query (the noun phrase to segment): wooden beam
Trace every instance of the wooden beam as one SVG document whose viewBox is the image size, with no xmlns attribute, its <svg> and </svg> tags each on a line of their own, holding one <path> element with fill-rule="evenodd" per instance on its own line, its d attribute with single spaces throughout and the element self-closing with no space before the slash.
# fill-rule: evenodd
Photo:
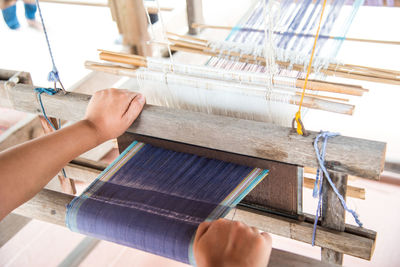
<svg viewBox="0 0 400 267">
<path fill-rule="evenodd" d="M 151 47 L 147 43 L 150 39 L 148 31 L 148 22 L 145 11 L 144 5 L 142 0 L 110 0 L 110 3 L 109 3 L 113 18 L 115 19 L 118 26 L 119 31 L 123 36 L 123 44 L 130 46 L 133 50 L 132 52 L 139 55 L 147 56 L 151 55 Z"/>
<path fill-rule="evenodd" d="M 343 232 L 345 229 L 345 211 L 338 197 L 329 183 L 326 177 L 324 177 L 322 190 L 323 195 L 322 202 L 322 210 L 321 212 L 322 216 L 321 225 L 330 229 Z M 325 248 L 321 248 L 321 261 L 334 264 L 341 265 L 343 264 L 343 253 L 332 249 Z M 337 189 L 340 195 L 344 196 L 346 195 L 347 179 L 348 178 L 346 174 L 341 174 L 333 172 L 329 172 L 329 175 L 333 183 Z"/>
<path fill-rule="evenodd" d="M 193 23 L 203 23 L 204 21 L 203 13 L 202 0 L 186 0 L 187 14 L 188 26 L 189 30 L 189 34 L 195 35 L 199 33 L 201 29 L 193 27 L 192 26 Z"/>
<path fill-rule="evenodd" d="M 264 159 L 273 160 L 285 163 L 318 168 L 313 143 L 318 132 L 311 132 L 308 137 L 300 136 L 289 128 L 267 123 L 201 113 L 197 112 L 146 105 L 137 121 L 129 128 L 128 132 L 219 150 Z M 383 168 L 386 148 L 386 143 L 342 136 L 338 136 L 329 141 L 325 162 L 329 170 L 345 173 L 364 178 L 378 179 Z M 64 95 L 58 94 L 51 96 L 42 94 L 42 101 L 48 115 L 67 120 L 76 121 L 84 117 L 85 111 L 91 96 L 77 93 L 68 93 Z M 33 86 L 19 84 L 7 90 L 8 100 L 8 106 L 26 112 L 37 113 L 41 112 Z"/>
<path fill-rule="evenodd" d="M 269 214 L 268 213 L 245 208 L 237 208 L 237 211 L 232 210 L 225 218 L 232 218 L 234 214 L 234 219 L 240 221 L 264 231 L 307 243 L 311 243 L 312 230 L 313 226 L 312 223 L 302 222 L 296 220 Z M 66 207 L 73 198 L 73 196 L 49 190 L 44 189 L 33 198 L 15 210 L 14 213 L 24 216 L 64 226 L 65 222 Z M 370 260 L 375 242 L 376 235 L 363 235 L 346 232 L 341 232 L 317 227 L 316 245 L 328 248 L 348 254 L 357 257 Z"/>
<path fill-rule="evenodd" d="M 282 216 L 274 215 L 264 212 L 242 207 L 238 207 L 236 210 L 232 210 L 226 217 L 227 218 L 240 221 L 248 225 L 256 227 L 260 230 L 299 241 L 311 244 L 313 228 L 313 222 L 304 222 L 288 218 Z M 336 251 L 359 258 L 370 260 L 373 254 L 376 240 L 376 233 L 372 235 L 356 233 L 352 232 L 352 226 L 346 225 L 346 231 L 342 232 L 328 229 L 320 226 L 317 226 L 315 245 Z M 349 227 L 349 231 L 347 231 L 347 227 Z"/>
</svg>

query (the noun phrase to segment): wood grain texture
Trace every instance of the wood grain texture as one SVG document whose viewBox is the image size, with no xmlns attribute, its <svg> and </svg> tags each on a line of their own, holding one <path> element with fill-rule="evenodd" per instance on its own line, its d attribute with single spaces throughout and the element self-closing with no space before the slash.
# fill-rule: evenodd
<svg viewBox="0 0 400 267">
<path fill-rule="evenodd" d="M 225 218 L 241 221 L 248 225 L 253 226 L 263 231 L 311 244 L 313 228 L 313 222 L 300 221 L 276 215 L 268 214 L 268 213 L 242 207 L 238 207 L 237 209 L 230 212 Z M 376 233 L 373 235 L 355 234 L 351 232 L 343 232 L 327 229 L 317 225 L 317 232 L 315 241 L 315 245 L 321 247 L 330 249 L 342 253 L 368 260 L 370 260 L 372 256 L 376 239 Z"/>
<path fill-rule="evenodd" d="M 196 154 L 196 155 L 244 165 L 252 167 L 256 167 L 270 170 L 268 176 L 253 189 L 243 200 L 244 203 L 291 214 L 297 214 L 298 185 L 297 182 L 297 166 L 239 155 L 181 143 L 173 142 L 161 139 L 129 133 L 126 133 L 118 138 L 118 146 L 121 154 L 134 140 L 150 144 L 170 150 L 187 153 Z"/>
<path fill-rule="evenodd" d="M 40 220 L 61 226 L 65 226 L 66 207 L 72 200 L 74 196 L 54 191 L 44 189 L 30 200 L 13 211 L 13 213 L 23 216 L 31 218 Z"/>
<path fill-rule="evenodd" d="M 207 114 L 197 112 L 178 110 L 161 107 L 146 105 L 137 121 L 129 128 L 128 132 L 199 146 L 222 151 L 301 166 L 318 168 L 313 145 L 313 141 L 318 133 L 312 132 L 306 137 L 297 135 L 291 128 L 279 126 L 267 123 Z M 330 139 L 327 149 L 326 158 L 327 169 L 365 178 L 378 179 L 383 168 L 386 148 L 386 143 L 342 136 Z M 84 115 L 90 96 L 76 93 L 68 93 L 65 95 L 57 94 L 53 96 L 42 95 L 43 103 L 49 116 L 75 121 L 81 119 Z M 32 86 L 18 84 L 8 92 L 12 107 L 18 110 L 34 113 L 41 112 Z"/>
<path fill-rule="evenodd" d="M 345 231 L 345 211 L 338 197 L 325 177 L 323 181 L 323 192 L 322 203 L 322 214 L 321 225 L 327 228 L 339 231 Z M 333 250 L 325 248 L 321 248 L 321 261 L 334 264 L 341 265 L 343 264 L 343 253 Z M 339 194 L 345 197 L 346 193 L 347 185 L 347 175 L 333 172 L 329 172 L 329 175 L 333 183 L 338 190 Z"/>
<path fill-rule="evenodd" d="M 235 213 L 234 219 L 255 227 L 261 230 L 311 244 L 312 228 L 312 223 L 298 221 L 279 216 L 244 208 L 239 208 L 235 211 L 232 211 L 225 217 L 231 219 Z M 33 198 L 15 210 L 14 213 L 31 218 L 40 220 L 64 226 L 65 221 L 66 207 L 73 198 L 73 196 L 62 193 L 44 189 Z M 354 256 L 369 260 L 371 257 L 376 235 L 368 234 L 356 234 L 347 232 L 347 228 L 352 226 L 346 226 L 346 232 L 341 232 L 332 230 L 328 230 L 321 227 L 317 227 L 317 232 L 316 245 L 328 248 Z"/>
<path fill-rule="evenodd" d="M 273 249 L 271 253 L 270 260 L 268 266 L 269 267 L 311 267 L 309 266 L 316 267 L 322 267 L 335 266 L 337 265 L 332 265 L 328 263 L 321 262 L 321 261 L 303 256 L 289 252 L 277 249 Z"/>
</svg>

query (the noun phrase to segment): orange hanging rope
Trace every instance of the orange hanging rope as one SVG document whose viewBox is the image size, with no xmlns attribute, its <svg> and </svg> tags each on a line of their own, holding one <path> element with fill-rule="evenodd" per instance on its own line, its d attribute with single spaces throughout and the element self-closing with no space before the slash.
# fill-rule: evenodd
<svg viewBox="0 0 400 267">
<path fill-rule="evenodd" d="M 310 73 L 311 73 L 312 64 L 314 56 L 316 46 L 320 31 L 320 29 L 322 22 L 323 16 L 325 9 L 327 1 L 328 0 L 324 0 L 323 4 L 320 18 L 318 27 L 317 32 L 315 36 L 314 42 L 307 71 L 303 87 L 302 89 L 303 89 L 299 105 L 299 108 L 295 115 L 295 117 L 293 120 L 292 126 L 294 127 L 294 121 L 295 121 L 297 125 L 297 129 L 296 130 L 299 135 L 304 135 L 305 131 L 304 126 L 301 120 L 301 110 L 304 98 L 306 88 Z"/>
</svg>

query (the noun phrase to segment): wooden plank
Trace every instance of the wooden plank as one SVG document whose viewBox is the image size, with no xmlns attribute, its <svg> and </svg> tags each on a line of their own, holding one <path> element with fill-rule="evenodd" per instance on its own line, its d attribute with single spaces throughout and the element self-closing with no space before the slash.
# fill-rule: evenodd
<svg viewBox="0 0 400 267">
<path fill-rule="evenodd" d="M 194 23 L 200 23 L 200 24 L 204 22 L 203 11 L 202 0 L 186 0 L 187 13 L 187 17 L 189 32 L 187 33 L 194 35 L 199 34 L 200 32 L 200 28 L 196 28 L 192 27 L 193 22 Z"/>
<path fill-rule="evenodd" d="M 240 155 L 218 151 L 206 148 L 169 141 L 146 136 L 137 135 L 137 134 L 126 133 L 118 138 L 118 146 L 121 154 L 134 140 L 150 144 L 170 150 L 181 152 L 194 154 L 205 157 L 231 162 L 237 164 L 241 164 L 252 167 L 256 167 L 270 170 L 268 176 L 254 189 L 247 195 L 243 201 L 244 203 L 291 214 L 298 214 L 298 205 L 297 200 L 302 197 L 298 195 L 298 187 L 297 166 Z"/>
<path fill-rule="evenodd" d="M 268 266 L 269 267 L 309 267 L 311 266 L 316 267 L 320 267 L 335 266 L 328 263 L 324 263 L 318 260 L 310 258 L 289 252 L 277 249 L 273 249 L 271 253 L 270 260 Z"/>
<path fill-rule="evenodd" d="M 261 230 L 311 244 L 313 224 L 290 219 L 280 216 L 268 214 L 268 213 L 245 208 L 238 208 L 232 211 L 225 217 L 231 219 L 235 214 L 234 219 L 255 227 Z M 64 226 L 65 217 L 67 204 L 73 199 L 73 196 L 48 190 L 43 190 L 33 198 L 15 210 L 14 213 L 24 216 Z M 357 257 L 370 260 L 375 242 L 376 235 L 363 235 L 324 229 L 323 227 L 318 226 L 317 230 L 316 245 L 328 248 Z"/>
<path fill-rule="evenodd" d="M 242 207 L 238 207 L 236 210 L 232 210 L 226 217 L 227 218 L 241 221 L 246 224 L 257 228 L 263 231 L 311 244 L 313 228 L 313 222 L 304 222 L 288 218 L 282 216 L 274 215 L 264 212 Z M 321 226 L 317 226 L 315 245 L 321 247 L 331 249 L 346 254 L 368 260 L 371 259 L 374 249 L 376 238 L 376 233 L 373 235 L 361 235 L 352 233 L 353 227 L 348 233 L 347 229 L 348 225 L 346 225 L 346 231 L 343 232 L 327 229 Z"/>
<path fill-rule="evenodd" d="M 204 147 L 217 150 L 296 165 L 318 168 L 313 145 L 317 132 L 310 132 L 309 137 L 300 136 L 289 128 L 267 123 L 201 113 L 197 112 L 146 105 L 137 121 L 129 128 L 128 132 Z M 386 143 L 343 136 L 339 136 L 329 140 L 326 157 L 327 169 L 365 178 L 378 179 L 383 168 L 386 148 Z M 84 115 L 90 96 L 76 93 L 68 93 L 65 95 L 57 94 L 53 96 L 42 95 L 43 104 L 49 116 L 75 121 L 81 119 Z M 15 109 L 33 113 L 41 112 L 32 86 L 18 84 L 8 91 L 9 105 Z"/>
<path fill-rule="evenodd" d="M 330 229 L 341 231 L 345 231 L 345 211 L 339 199 L 326 178 L 323 181 L 323 187 L 322 191 L 323 196 L 322 201 L 322 216 L 321 225 Z M 321 261 L 334 264 L 341 265 L 343 264 L 343 253 L 330 249 L 325 248 L 321 248 Z M 347 182 L 347 175 L 333 172 L 329 172 L 329 175 L 333 183 L 341 195 L 344 196 L 346 195 Z"/>
</svg>

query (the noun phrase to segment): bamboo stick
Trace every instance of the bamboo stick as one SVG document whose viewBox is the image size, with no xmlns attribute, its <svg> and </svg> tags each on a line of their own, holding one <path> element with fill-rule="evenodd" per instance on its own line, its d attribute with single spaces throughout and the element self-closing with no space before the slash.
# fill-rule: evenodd
<svg viewBox="0 0 400 267">
<path fill-rule="evenodd" d="M 338 65 L 336 64 L 330 64 L 328 69 L 337 71 L 341 71 L 349 73 L 360 72 L 372 74 L 370 75 L 380 77 L 384 76 L 390 79 L 391 78 L 398 79 L 398 76 L 400 76 L 400 71 L 390 70 L 371 67 L 362 66 L 351 64 Z M 174 42 L 179 45 L 184 46 L 188 46 L 192 48 L 204 50 L 214 50 L 209 47 L 208 46 L 208 40 L 203 40 L 204 42 L 197 41 L 194 45 L 190 38 L 183 35 L 171 34 L 180 39 L 173 38 L 169 38 L 169 41 Z M 252 55 L 243 55 L 239 53 L 227 51 L 215 50 L 216 51 L 225 55 L 230 56 L 240 57 L 244 57 L 249 60 L 264 61 L 266 60 L 262 57 L 256 57 L 256 58 Z M 277 61 L 277 63 L 284 66 L 288 66 L 290 64 L 287 62 L 283 62 Z M 293 67 L 301 70 L 305 66 L 294 64 Z"/>
<path fill-rule="evenodd" d="M 369 91 L 359 86 L 340 84 L 342 83 L 332 83 L 320 81 L 310 80 L 307 85 L 306 89 L 314 91 L 321 91 L 341 94 L 345 94 L 357 96 L 361 96 L 364 92 Z M 135 55 L 131 55 L 115 52 L 108 51 L 99 49 L 100 53 L 100 59 L 119 63 L 132 64 L 136 66 L 143 67 L 147 67 L 147 61 L 145 57 Z M 297 79 L 295 84 L 297 88 L 302 88 L 304 83 L 304 79 Z M 339 100 L 342 101 L 347 101 L 345 100 Z"/>
<path fill-rule="evenodd" d="M 228 30 L 238 29 L 243 30 L 256 32 L 260 32 L 264 33 L 264 29 L 258 29 L 243 27 L 222 26 L 218 25 L 201 24 L 197 23 L 193 23 L 192 26 L 194 28 L 199 28 L 203 29 L 207 28 L 211 29 Z M 359 38 L 345 37 L 344 40 L 347 41 L 361 42 L 370 43 L 384 44 L 395 45 L 400 45 L 400 41 L 385 40 L 381 40 L 367 39 Z M 291 32 L 290 33 L 291 34 L 298 36 L 315 37 L 315 35 L 311 34 L 307 34 Z M 323 38 L 334 39 L 343 39 L 342 37 L 334 36 L 321 35 L 319 36 Z M 288 33 L 289 34 L 289 32 L 284 32 L 274 31 L 274 34 L 278 34 L 279 35 Z"/>
<path fill-rule="evenodd" d="M 364 71 L 364 73 L 359 70 L 346 70 L 340 66 L 334 67 L 332 66 L 327 69 L 321 69 L 320 72 L 327 75 L 340 77 L 358 80 L 363 80 L 372 82 L 376 82 L 389 84 L 400 85 L 400 75 L 396 75 L 394 70 L 392 75 L 381 74 L 367 75 Z M 210 48 L 201 49 L 199 45 L 187 45 L 180 41 L 176 44 L 170 46 L 172 50 L 185 52 L 202 54 L 210 56 L 214 56 L 218 57 L 221 53 L 226 56 L 231 56 L 236 57 L 242 62 L 256 64 L 265 64 L 265 59 L 261 57 L 256 57 L 248 55 L 244 55 L 237 52 L 222 51 L 218 50 L 219 49 L 214 50 Z M 301 71 L 305 68 L 303 65 L 292 64 L 294 65 L 291 65 L 294 70 Z M 289 62 L 276 61 L 277 64 L 285 67 L 289 67 Z"/>
</svg>

